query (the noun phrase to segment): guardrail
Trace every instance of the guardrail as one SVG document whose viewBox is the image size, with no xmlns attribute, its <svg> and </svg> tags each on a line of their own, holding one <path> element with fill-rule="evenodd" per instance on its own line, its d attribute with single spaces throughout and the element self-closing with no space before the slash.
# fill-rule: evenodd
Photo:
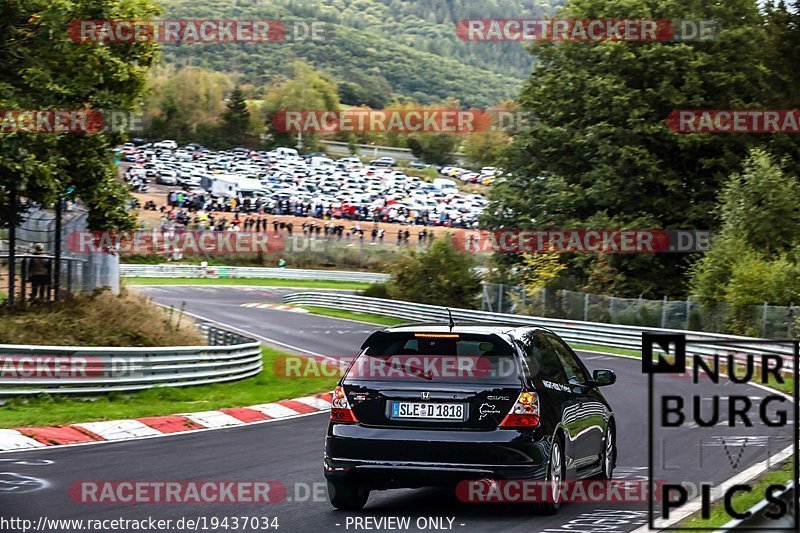
<svg viewBox="0 0 800 533">
<path fill-rule="evenodd" d="M 123 277 L 185 278 L 260 278 L 358 282 L 371 283 L 384 282 L 389 279 L 389 274 L 351 271 L 294 269 L 284 268 L 212 266 L 165 264 L 153 265 L 141 264 L 120 264 L 120 272 Z"/>
<path fill-rule="evenodd" d="M 207 336 L 209 346 L 163 347 L 75 347 L 51 346 L 0 345 L 0 397 L 49 393 L 87 394 L 120 391 L 134 391 L 157 387 L 177 387 L 234 381 L 254 376 L 261 372 L 263 366 L 260 345 L 257 340 L 206 324 L 199 324 Z"/>
<path fill-rule="evenodd" d="M 642 332 L 684 334 L 693 341 L 703 341 L 709 344 L 696 344 L 692 346 L 693 353 L 710 356 L 722 352 L 733 353 L 737 360 L 741 360 L 741 356 L 767 354 L 781 355 L 785 362 L 784 368 L 793 369 L 793 348 L 787 340 L 786 345 L 775 345 L 757 344 L 753 338 L 693 331 L 675 330 L 536 317 L 454 308 L 450 311 L 455 321 L 472 322 L 489 322 L 523 326 L 537 326 L 549 328 L 570 343 L 586 344 L 634 350 L 641 350 Z M 448 317 L 446 307 L 350 295 L 316 292 L 299 292 L 284 296 L 283 301 L 288 304 L 320 306 L 383 315 L 412 321 L 446 321 Z"/>
</svg>

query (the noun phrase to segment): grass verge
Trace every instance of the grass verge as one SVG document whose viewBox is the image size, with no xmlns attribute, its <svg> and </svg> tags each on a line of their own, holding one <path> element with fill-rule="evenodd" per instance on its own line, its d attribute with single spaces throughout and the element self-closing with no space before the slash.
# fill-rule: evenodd
<svg viewBox="0 0 800 533">
<path fill-rule="evenodd" d="M 289 378 L 275 373 L 274 364 L 277 359 L 286 355 L 281 352 L 262 346 L 264 370 L 257 376 L 236 382 L 179 388 L 161 387 L 134 393 L 112 393 L 91 399 L 74 397 L 66 395 L 57 396 L 43 395 L 28 399 L 15 398 L 6 402 L 2 407 L 3 415 L 0 419 L 0 427 L 4 428 L 58 425 L 94 421 L 134 418 L 211 410 L 227 407 L 241 407 L 333 390 L 338 377 L 315 378 Z"/>
<path fill-rule="evenodd" d="M 789 460 L 780 468 L 767 472 L 754 484 L 751 492 L 739 492 L 732 500 L 732 508 L 738 512 L 743 513 L 764 499 L 765 491 L 771 484 L 786 485 L 793 475 L 793 461 Z M 717 504 L 712 506 L 710 518 L 706 520 L 696 516 L 677 524 L 683 531 L 695 531 L 702 533 L 703 530 L 694 530 L 690 528 L 719 528 L 732 519 L 725 511 L 723 505 Z"/>
<path fill-rule="evenodd" d="M 205 338 L 197 330 L 190 319 L 178 313 L 163 309 L 152 304 L 146 297 L 124 290 L 118 295 L 106 291 L 84 296 L 78 296 L 55 303 L 42 303 L 16 308 L 11 312 L 7 310 L 0 313 L 0 344 L 58 345 L 67 346 L 160 346 L 205 345 Z"/>
<path fill-rule="evenodd" d="M 301 280 L 285 279 L 245 278 L 146 278 L 123 278 L 124 284 L 128 286 L 189 285 L 259 286 L 272 287 L 285 287 L 354 290 L 363 290 L 370 286 L 370 283 L 335 281 Z"/>
<path fill-rule="evenodd" d="M 369 313 L 363 313 L 325 307 L 309 306 L 297 306 L 309 311 L 310 313 L 323 316 L 373 323 L 377 325 L 393 326 L 409 322 L 396 318 Z"/>
<path fill-rule="evenodd" d="M 641 358 L 641 353 L 634 350 L 616 348 L 583 344 L 574 344 L 570 343 L 570 345 L 574 350 L 581 351 L 595 351 L 612 354 L 624 355 Z"/>
</svg>

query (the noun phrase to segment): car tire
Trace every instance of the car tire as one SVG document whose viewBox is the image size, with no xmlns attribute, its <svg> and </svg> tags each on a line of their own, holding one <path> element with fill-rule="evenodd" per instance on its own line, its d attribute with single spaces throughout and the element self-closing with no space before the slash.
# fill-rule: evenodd
<svg viewBox="0 0 800 533">
<path fill-rule="evenodd" d="M 369 497 L 370 491 L 366 488 L 362 486 L 350 483 L 339 481 L 327 481 L 327 488 L 329 500 L 332 506 L 340 510 L 359 510 L 364 507 Z"/>
<path fill-rule="evenodd" d="M 561 506 L 561 485 L 564 481 L 565 475 L 565 460 L 562 442 L 560 438 L 556 437 L 553 442 L 545 480 L 546 483 L 551 483 L 550 492 L 546 501 L 533 503 L 533 510 L 536 514 L 543 515 L 553 515 L 557 514 Z"/>
<path fill-rule="evenodd" d="M 609 424 L 606 430 L 603 443 L 603 450 L 601 454 L 601 472 L 598 474 L 597 479 L 606 480 L 612 479 L 614 467 L 615 467 L 617 454 L 614 427 Z"/>
</svg>

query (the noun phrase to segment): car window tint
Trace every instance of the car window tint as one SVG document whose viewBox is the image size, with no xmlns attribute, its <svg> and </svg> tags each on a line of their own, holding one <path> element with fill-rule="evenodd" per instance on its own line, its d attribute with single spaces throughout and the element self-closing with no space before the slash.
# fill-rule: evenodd
<svg viewBox="0 0 800 533">
<path fill-rule="evenodd" d="M 528 367 L 532 377 L 536 377 L 557 383 L 566 383 L 566 378 L 561 365 L 555 352 L 542 335 L 536 334 L 525 335 L 524 342 Z"/>
<path fill-rule="evenodd" d="M 588 384 L 588 379 L 582 366 L 575 356 L 563 343 L 556 339 L 551 337 L 549 341 L 558 358 L 570 384 L 583 385 Z"/>
<path fill-rule="evenodd" d="M 370 380 L 379 380 L 383 379 L 419 381 L 422 374 L 436 382 L 519 384 L 519 368 L 513 348 L 509 343 L 496 335 L 474 334 L 430 334 L 426 337 L 419 337 L 413 332 L 393 332 L 379 335 L 371 339 L 348 373 L 347 379 Z M 405 369 L 401 372 L 390 372 L 391 367 Z"/>
</svg>

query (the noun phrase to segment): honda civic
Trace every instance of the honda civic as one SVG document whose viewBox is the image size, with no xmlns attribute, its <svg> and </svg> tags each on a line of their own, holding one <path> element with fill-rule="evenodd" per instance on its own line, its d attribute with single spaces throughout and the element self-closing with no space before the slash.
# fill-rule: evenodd
<svg viewBox="0 0 800 533">
<path fill-rule="evenodd" d="M 353 511 L 364 507 L 372 490 L 434 486 L 454 486 L 465 480 L 539 480 L 552 489 L 551 497 L 531 505 L 540 514 L 555 514 L 561 505 L 561 482 L 588 478 L 611 479 L 616 460 L 616 427 L 613 412 L 598 388 L 615 383 L 616 377 L 612 370 L 596 370 L 591 375 L 575 353 L 557 334 L 542 328 L 489 325 L 455 325 L 451 323 L 399 326 L 376 332 L 367 339 L 334 391 L 324 454 L 324 473 L 332 506 Z"/>
</svg>

